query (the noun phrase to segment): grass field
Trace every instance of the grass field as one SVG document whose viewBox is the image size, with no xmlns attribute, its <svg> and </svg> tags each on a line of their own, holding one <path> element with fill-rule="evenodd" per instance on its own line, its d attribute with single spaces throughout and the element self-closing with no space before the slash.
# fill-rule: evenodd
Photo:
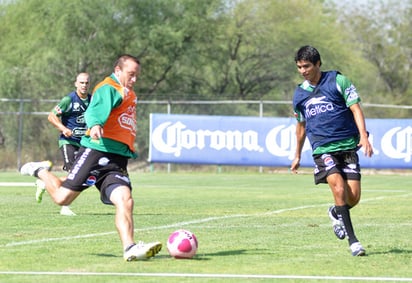
<svg viewBox="0 0 412 283">
<path fill-rule="evenodd" d="M 368 252 L 366 257 L 351 257 L 346 240 L 340 241 L 334 235 L 326 212 L 333 198 L 326 185 L 314 186 L 312 174 L 293 174 L 239 173 L 135 173 L 131 175 L 134 186 L 136 239 L 146 241 L 160 240 L 164 245 L 162 250 L 156 257 L 149 260 L 129 263 L 123 261 L 120 241 L 114 226 L 114 208 L 100 203 L 98 192 L 92 188 L 83 193 L 71 206 L 78 215 L 74 217 L 60 216 L 58 208 L 46 194 L 41 205 L 34 201 L 34 179 L 13 173 L 0 173 L 1 191 L 0 204 L 1 221 L 0 240 L 0 282 L 187 282 L 378 282 L 412 282 L 412 177 L 404 175 L 364 175 L 362 201 L 351 213 L 356 234 Z M 192 260 L 178 260 L 170 258 L 166 249 L 166 241 L 170 233 L 179 227 L 193 231 L 199 240 L 198 254 Z M 27 185 L 8 185 L 3 182 L 31 182 Z"/>
</svg>

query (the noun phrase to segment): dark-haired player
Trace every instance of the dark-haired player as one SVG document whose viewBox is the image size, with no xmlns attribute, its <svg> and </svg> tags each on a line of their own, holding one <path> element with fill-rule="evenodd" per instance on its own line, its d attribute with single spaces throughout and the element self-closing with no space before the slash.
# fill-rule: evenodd
<svg viewBox="0 0 412 283">
<path fill-rule="evenodd" d="M 334 205 L 329 208 L 328 214 L 332 221 L 334 232 L 339 239 L 347 237 L 352 255 L 357 256 L 365 255 L 365 250 L 357 238 L 355 234 L 350 215 L 350 209 L 357 205 L 361 196 L 361 176 L 357 150 L 362 147 L 366 156 L 371 157 L 374 152 L 368 139 L 363 112 L 359 104 L 360 98 L 354 86 L 348 78 L 336 71 L 321 72 L 322 61 L 318 50 L 311 46 L 303 46 L 296 52 L 295 61 L 298 71 L 303 77 L 305 81 L 296 88 L 293 99 L 294 112 L 297 119 L 296 131 L 297 143 L 295 158 L 291 165 L 291 170 L 296 173 L 300 165 L 301 152 L 307 136 L 312 148 L 315 165 L 314 176 L 315 184 L 327 183 L 332 191 L 334 199 Z"/>
</svg>

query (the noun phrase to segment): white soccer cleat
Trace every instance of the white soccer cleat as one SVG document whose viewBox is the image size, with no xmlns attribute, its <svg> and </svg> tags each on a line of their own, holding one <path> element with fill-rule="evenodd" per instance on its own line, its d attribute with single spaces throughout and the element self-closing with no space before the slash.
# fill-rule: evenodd
<svg viewBox="0 0 412 283">
<path fill-rule="evenodd" d="M 356 242 L 352 244 L 351 243 L 350 247 L 352 255 L 353 256 L 365 256 L 366 254 L 366 252 L 362 245 L 361 246 L 360 242 Z"/>
<path fill-rule="evenodd" d="M 38 179 L 37 179 L 35 183 L 36 187 L 36 193 L 35 197 L 37 202 L 40 203 L 42 202 L 42 198 L 44 193 L 45 193 L 46 189 L 45 188 L 45 184 L 42 180 Z"/>
<path fill-rule="evenodd" d="M 155 256 L 155 255 L 161 251 L 162 245 L 160 242 L 155 242 L 149 243 L 139 242 L 124 252 L 124 260 L 127 261 L 132 261 L 143 260 L 148 259 Z"/>
<path fill-rule="evenodd" d="M 49 171 L 52 167 L 52 162 L 47 160 L 48 161 L 34 162 L 30 162 L 23 165 L 20 169 L 20 173 L 23 175 L 27 175 L 37 177 L 37 172 L 41 169 L 45 169 Z"/>
<path fill-rule="evenodd" d="M 334 208 L 334 206 L 330 206 L 328 210 L 328 214 L 332 222 L 333 231 L 338 239 L 343 240 L 346 236 L 346 231 L 343 223 L 339 220 L 333 216 L 332 211 Z"/>
<path fill-rule="evenodd" d="M 69 206 L 62 206 L 60 212 L 61 215 L 68 216 L 76 216 L 76 214 L 71 210 Z"/>
</svg>

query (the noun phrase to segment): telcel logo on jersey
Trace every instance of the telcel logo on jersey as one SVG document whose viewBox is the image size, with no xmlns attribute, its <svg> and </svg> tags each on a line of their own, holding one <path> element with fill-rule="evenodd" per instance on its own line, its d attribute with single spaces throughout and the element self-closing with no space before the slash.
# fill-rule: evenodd
<svg viewBox="0 0 412 283">
<path fill-rule="evenodd" d="M 76 123 L 84 124 L 85 123 L 85 119 L 84 114 L 82 114 L 76 117 Z"/>
<path fill-rule="evenodd" d="M 326 98 L 327 97 L 323 96 L 321 97 L 315 97 L 311 99 L 308 100 L 305 104 L 306 109 L 305 113 L 305 117 L 308 118 L 312 117 L 325 112 L 329 111 L 333 111 L 333 104 L 322 100 Z"/>
</svg>

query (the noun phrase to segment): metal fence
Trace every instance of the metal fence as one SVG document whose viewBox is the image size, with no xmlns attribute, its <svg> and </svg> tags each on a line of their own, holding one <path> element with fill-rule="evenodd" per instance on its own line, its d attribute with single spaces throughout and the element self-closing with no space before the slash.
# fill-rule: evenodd
<svg viewBox="0 0 412 283">
<path fill-rule="evenodd" d="M 15 167 L 19 168 L 23 160 L 36 158 L 58 159 L 57 137 L 58 133 L 47 120 L 47 116 L 50 111 L 60 100 L 52 99 L 16 99 L 0 98 L 0 160 L 3 167 Z M 291 117 L 292 113 L 292 101 L 244 100 L 185 101 L 161 100 L 139 101 L 138 113 L 139 133 L 137 143 L 140 147 L 140 153 L 144 159 L 148 140 L 149 123 L 148 118 L 150 113 L 163 113 L 203 115 L 253 116 L 264 117 Z M 390 105 L 363 103 L 366 118 L 400 118 L 412 117 L 412 105 Z"/>
</svg>

